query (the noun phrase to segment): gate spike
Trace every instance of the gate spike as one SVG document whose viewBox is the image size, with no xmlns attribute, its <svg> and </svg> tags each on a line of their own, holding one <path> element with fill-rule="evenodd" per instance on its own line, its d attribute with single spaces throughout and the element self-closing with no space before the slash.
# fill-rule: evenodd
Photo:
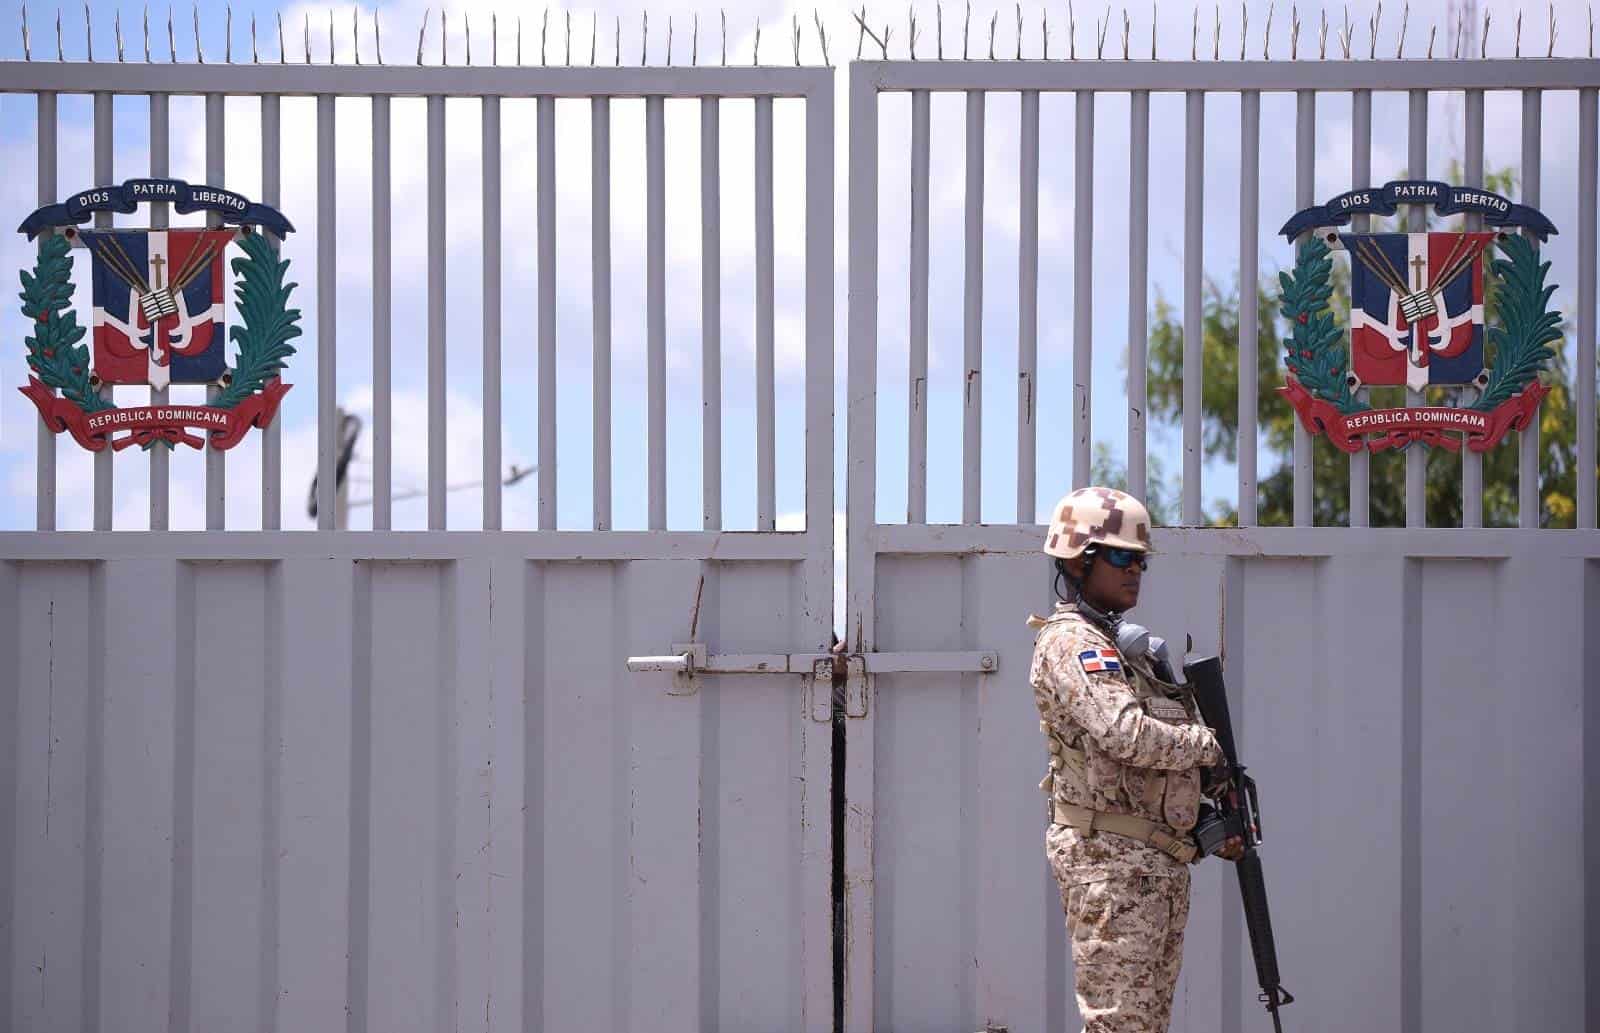
<svg viewBox="0 0 1600 1033">
<path fill-rule="evenodd" d="M 1492 17 L 1492 12 L 1485 10 L 1483 32 L 1480 38 L 1480 59 L 1486 58 L 1487 41 Z M 1517 45 L 1520 47 L 1520 38 Z"/>
<path fill-rule="evenodd" d="M 1019 0 L 1016 5 L 1017 44 L 1016 55 L 1016 60 L 1021 60 L 1023 56 L 1023 40 L 1024 28 L 1022 6 Z M 914 52 L 915 40 L 913 37 L 912 42 L 912 47 Z"/>
<path fill-rule="evenodd" d="M 866 28 L 863 18 L 855 17 L 858 24 L 858 45 L 857 49 L 856 60 L 861 60 L 865 36 Z M 856 13 L 852 10 L 852 17 Z M 863 13 L 866 8 L 863 7 Z"/>
<path fill-rule="evenodd" d="M 1297 4 L 1291 6 L 1291 60 L 1298 60 L 1298 42 L 1302 25 L 1298 11 Z"/>
<path fill-rule="evenodd" d="M 440 16 L 440 67 L 448 67 L 448 32 L 447 13 L 445 8 L 441 7 Z"/>
<path fill-rule="evenodd" d="M 943 61 L 942 46 L 942 4 L 936 2 L 936 58 Z"/>
<path fill-rule="evenodd" d="M 1075 9 L 1072 0 L 1068 0 L 1069 28 L 1069 60 L 1076 60 L 1076 28 Z"/>
<path fill-rule="evenodd" d="M 759 66 L 759 47 L 761 39 L 761 27 L 759 14 L 757 15 L 755 23 L 755 29 L 753 49 L 753 57 L 752 62 L 753 66 Z"/>
<path fill-rule="evenodd" d="M 1550 0 L 1548 11 L 1548 41 L 1547 58 L 1553 57 L 1554 46 L 1557 36 L 1556 14 L 1553 0 Z"/>
<path fill-rule="evenodd" d="M 592 67 L 596 64 L 597 46 L 598 17 L 597 12 L 592 12 L 591 39 L 590 66 Z"/>
<path fill-rule="evenodd" d="M 1246 60 L 1246 52 L 1249 22 L 1248 19 L 1248 7 L 1244 0 L 1241 0 L 1241 14 L 1242 18 L 1241 27 L 1241 34 L 1240 61 Z"/>
<path fill-rule="evenodd" d="M 1198 22 L 1198 5 L 1196 4 L 1193 13 L 1191 40 L 1191 61 L 1197 60 Z"/>
<path fill-rule="evenodd" d="M 1593 6 L 1592 3 L 1588 5 L 1588 57 L 1594 58 L 1594 47 L 1593 43 L 1594 33 L 1594 25 Z"/>
<path fill-rule="evenodd" d="M 794 57 L 796 68 L 801 66 L 800 48 L 801 40 L 801 29 L 797 12 L 793 16 L 792 28 Z M 692 64 L 694 63 L 692 55 Z"/>
<path fill-rule="evenodd" d="M 727 61 L 727 22 L 725 9 L 720 9 L 721 27 L 721 64 L 726 67 Z"/>
<path fill-rule="evenodd" d="M 831 59 L 829 55 L 827 35 L 818 10 L 814 7 L 814 21 L 818 32 L 819 44 L 822 53 L 824 66 L 831 67 Z"/>
<path fill-rule="evenodd" d="M 914 6 L 908 5 L 908 37 L 910 41 L 909 48 L 909 58 L 914 61 L 917 59 L 916 52 L 916 44 L 919 34 L 917 30 L 915 10 Z"/>
<path fill-rule="evenodd" d="M 114 24 L 115 38 L 117 48 L 118 62 L 121 63 L 125 61 L 125 47 L 120 24 L 120 7 L 116 12 Z"/>
<path fill-rule="evenodd" d="M 1381 0 L 1376 4 L 1374 12 L 1369 21 L 1369 59 L 1375 59 L 1376 41 L 1382 13 L 1382 5 Z"/>
<path fill-rule="evenodd" d="M 1152 20 L 1151 43 L 1151 61 L 1156 60 L 1157 54 L 1157 29 L 1158 19 L 1157 4 L 1156 0 L 1152 0 Z M 1243 43 L 1241 43 L 1241 48 L 1243 47 Z"/>
<path fill-rule="evenodd" d="M 1402 17 L 1402 23 L 1398 42 L 1396 55 L 1397 59 L 1403 58 L 1403 54 L 1409 19 L 1409 3 L 1406 3 L 1403 8 Z"/>
<path fill-rule="evenodd" d="M 498 33 L 497 12 L 491 11 L 491 64 L 498 67 Z"/>
<path fill-rule="evenodd" d="M 541 30 L 540 62 L 541 66 L 546 66 L 546 53 L 548 29 L 548 18 L 549 10 L 547 6 L 543 15 Z"/>
<path fill-rule="evenodd" d="M 1347 3 L 1344 7 L 1342 27 L 1339 37 L 1344 59 L 1349 60 L 1351 56 L 1352 28 L 1349 16 L 1349 8 Z"/>
<path fill-rule="evenodd" d="M 58 8 L 55 23 L 57 44 L 58 48 L 58 61 L 64 62 L 64 51 L 60 9 Z"/>
<path fill-rule="evenodd" d="M 143 31 L 144 53 L 145 61 L 148 65 L 151 61 L 150 37 L 149 26 L 149 18 L 148 3 L 145 3 L 143 11 Z"/>
<path fill-rule="evenodd" d="M 614 61 L 615 67 L 620 67 L 620 15 L 616 16 L 615 28 L 614 51 Z"/>
<path fill-rule="evenodd" d="M 996 12 L 991 15 L 989 46 L 989 61 L 995 60 L 995 47 L 997 24 L 998 13 Z M 887 60 L 887 53 L 884 58 Z"/>
<path fill-rule="evenodd" d="M 84 1 L 84 10 L 86 33 L 86 57 L 89 62 L 94 62 L 92 43 L 92 25 L 89 7 L 87 0 Z"/>
<path fill-rule="evenodd" d="M 472 65 L 471 50 L 470 12 L 468 11 L 463 13 L 464 25 L 465 47 L 465 62 L 468 67 Z"/>
<path fill-rule="evenodd" d="M 1270 41 L 1273 17 L 1275 10 L 1275 2 L 1269 2 L 1268 10 L 1264 26 L 1262 59 L 1266 61 L 1269 57 Z"/>
<path fill-rule="evenodd" d="M 335 26 L 333 9 L 329 7 L 328 16 L 329 65 L 335 64 Z"/>
<path fill-rule="evenodd" d="M 1434 56 L 1434 47 L 1437 28 L 1437 24 L 1430 28 L 1429 40 L 1427 54 L 1427 59 L 1432 60 Z"/>
<path fill-rule="evenodd" d="M 169 3 L 169 14 L 167 22 L 167 29 L 169 48 L 169 63 L 176 63 L 174 18 L 172 6 Z"/>
<path fill-rule="evenodd" d="M 1220 46 L 1221 24 L 1220 3 L 1214 4 L 1214 18 L 1213 49 L 1212 60 L 1216 61 L 1220 60 Z"/>
<path fill-rule="evenodd" d="M 231 23 L 232 17 L 231 4 L 226 5 L 225 22 L 225 63 L 232 64 L 231 53 Z"/>
<path fill-rule="evenodd" d="M 1123 57 L 1125 61 L 1130 60 L 1131 20 L 1128 10 L 1125 6 L 1122 11 L 1123 17 L 1122 47 Z"/>
<path fill-rule="evenodd" d="M 1326 45 L 1328 37 L 1329 24 L 1327 18 L 1326 7 L 1321 9 L 1321 21 L 1319 33 L 1319 59 L 1326 60 Z"/>
<path fill-rule="evenodd" d="M 21 29 L 22 43 L 25 57 L 25 61 L 31 62 L 31 46 L 26 3 L 21 6 Z"/>
<path fill-rule="evenodd" d="M 566 12 L 565 19 L 566 44 L 565 47 L 565 64 L 571 67 L 571 44 L 572 40 L 571 21 L 571 13 L 570 10 Z"/>
<path fill-rule="evenodd" d="M 423 64 L 423 52 L 426 28 L 431 15 L 431 10 L 425 10 L 424 16 L 421 22 L 419 29 L 416 58 L 416 64 L 420 66 Z"/>
<path fill-rule="evenodd" d="M 352 31 L 353 53 L 353 61 L 355 65 L 359 66 L 361 62 L 359 50 L 359 8 L 356 6 L 352 6 Z"/>
<path fill-rule="evenodd" d="M 259 64 L 259 59 L 256 18 L 255 14 L 252 12 L 250 25 L 252 64 Z"/>
<path fill-rule="evenodd" d="M 282 16 L 281 12 L 277 12 L 276 16 L 277 26 L 277 34 L 279 49 L 279 58 L 280 64 L 286 63 L 286 57 L 283 28 Z"/>
<path fill-rule="evenodd" d="M 1514 57 L 1520 58 L 1520 50 L 1522 23 L 1522 13 L 1519 9 L 1517 13 L 1514 34 Z"/>
<path fill-rule="evenodd" d="M 1458 16 L 1456 34 L 1451 58 L 1459 60 L 1461 57 L 1463 47 L 1465 18 L 1463 14 Z"/>
<path fill-rule="evenodd" d="M 672 17 L 669 13 L 668 20 L 667 39 L 665 63 L 668 68 L 672 63 L 673 23 Z"/>
<path fill-rule="evenodd" d="M 201 64 L 205 63 L 200 36 L 200 30 L 198 10 L 197 2 L 193 7 L 193 16 L 192 20 L 194 36 L 195 50 L 197 62 Z"/>
<path fill-rule="evenodd" d="M 304 63 L 308 65 L 311 63 L 311 52 L 309 40 L 309 12 L 306 12 L 303 18 L 303 27 L 302 31 L 303 41 Z"/>
<path fill-rule="evenodd" d="M 1097 59 L 1103 59 L 1103 49 L 1106 35 L 1109 26 L 1110 12 L 1109 4 L 1103 18 L 1098 22 L 1097 37 L 1097 50 L 1096 55 Z"/>
<path fill-rule="evenodd" d="M 1041 9 L 1042 59 L 1049 60 L 1049 37 L 1048 14 L 1048 4 L 1042 4 Z M 1124 14 L 1126 20 L 1126 8 L 1124 8 Z"/>
</svg>

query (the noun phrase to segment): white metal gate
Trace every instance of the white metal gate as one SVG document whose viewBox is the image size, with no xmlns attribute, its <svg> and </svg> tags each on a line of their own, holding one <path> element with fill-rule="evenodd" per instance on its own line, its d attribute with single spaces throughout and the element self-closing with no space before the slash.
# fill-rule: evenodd
<svg viewBox="0 0 1600 1033">
<path fill-rule="evenodd" d="M 204 465 L 205 533 L 166 531 L 178 464 L 159 449 L 96 457 L 93 532 L 56 533 L 56 439 L 39 433 L 37 532 L 0 533 L 0 999 L 0 1026 L 20 1030 L 832 1029 L 834 1020 L 829 788 L 832 772 L 833 84 L 825 67 L 515 67 L 508 35 L 478 66 L 439 64 L 315 65 L 308 34 L 306 63 L 0 63 L 0 90 L 35 97 L 41 200 L 89 181 L 57 173 L 58 97 L 93 94 L 94 180 L 113 183 L 114 110 L 148 107 L 152 175 L 168 174 L 173 95 L 204 95 L 207 179 L 222 184 L 226 96 L 259 97 L 264 200 L 279 205 L 284 153 L 313 141 L 283 138 L 285 98 L 315 97 L 316 253 L 293 255 L 317 314 L 288 373 L 318 398 L 318 532 L 280 532 L 283 447 L 275 425 L 261 449 L 261 531 L 228 529 L 226 487 L 258 476 L 238 455 L 209 454 Z M 482 366 L 484 442 L 481 527 L 447 529 L 446 491 L 447 377 L 446 113 L 453 98 L 475 98 L 482 115 Z M 338 375 L 338 328 L 337 101 L 371 99 L 374 532 L 335 531 Z M 702 232 L 699 346 L 702 530 L 668 530 L 668 407 L 686 408 L 668 392 L 666 124 L 674 105 L 699 113 Z M 590 127 L 592 291 L 582 337 L 556 339 L 557 104 L 583 103 Z M 754 531 L 723 530 L 723 283 L 754 289 Z M 422 265 L 392 249 L 394 154 L 390 106 L 426 97 L 426 323 L 395 326 L 390 286 Z M 775 325 L 774 104 L 803 103 L 803 321 Z M 396 434 L 417 433 L 390 410 L 392 358 L 407 340 L 426 342 L 427 532 L 390 531 Z M 612 130 L 643 131 L 642 164 L 618 202 L 642 203 L 645 300 L 639 312 L 612 311 Z M 721 267 L 723 112 L 753 120 L 754 268 Z M 557 399 L 586 393 L 593 413 L 592 530 L 557 529 Z M 536 200 L 537 321 L 502 347 L 502 201 Z M 502 530 L 501 426 L 538 419 L 537 529 Z M 644 338 L 643 437 L 612 442 L 614 385 L 634 372 L 613 361 L 613 331 Z M 149 477 L 151 534 L 112 533 L 117 488 Z M 531 117 L 537 161 L 502 171 L 502 107 Z M 780 468 L 773 446 L 779 401 L 804 418 L 799 461 Z M 537 352 L 536 390 L 506 374 L 537 406 L 501 403 L 502 371 L 525 351 Z M 777 531 L 778 472 L 803 487 L 799 530 Z M 615 530 L 612 484 L 645 514 L 647 530 Z M 690 675 L 627 660 L 677 652 L 695 657 Z M 774 379 L 776 346 L 802 356 L 794 388 Z M 594 375 L 575 383 L 556 359 L 587 352 Z M 613 113 L 642 97 L 642 124 L 621 125 Z M 613 470 L 613 456 L 637 454 L 639 475 Z"/>
<path fill-rule="evenodd" d="M 1593 1028 L 1600 1004 L 1592 987 L 1600 913 L 1592 904 L 1600 838 L 1594 794 L 1600 706 L 1600 543 L 1595 528 L 1596 101 L 1600 64 L 1592 60 L 1128 61 L 1126 28 L 1119 60 L 862 61 L 850 66 L 848 624 L 850 650 L 985 650 L 997 655 L 996 672 L 864 678 L 846 726 L 845 1029 L 1077 1029 L 1061 906 L 1045 858 L 1044 750 L 1027 676 L 1033 637 L 1023 620 L 1053 604 L 1037 513 L 1091 476 L 1092 354 L 1108 345 L 1095 320 L 1108 293 L 1121 305 L 1120 253 L 1109 272 L 1093 263 L 1097 102 L 1128 97 L 1127 177 L 1104 207 L 1127 206 L 1127 448 L 1129 490 L 1145 495 L 1152 93 L 1183 96 L 1183 168 L 1157 167 L 1156 189 L 1183 195 L 1182 524 L 1201 522 L 1201 247 L 1215 223 L 1203 190 L 1207 102 L 1239 107 L 1238 217 L 1241 282 L 1258 278 L 1263 93 L 1293 94 L 1295 131 L 1267 137 L 1277 169 L 1293 147 L 1297 201 L 1311 205 L 1317 97 L 1352 96 L 1351 187 L 1372 184 L 1373 92 L 1397 91 L 1409 98 L 1409 175 L 1424 174 L 1430 92 L 1465 91 L 1466 183 L 1483 183 L 1484 90 L 1519 90 L 1523 101 L 1523 197 L 1539 198 L 1541 98 L 1577 93 L 1577 209 L 1575 273 L 1578 531 L 1540 531 L 1537 430 L 1522 435 L 1522 530 L 1425 529 L 1421 448 L 1406 454 L 1407 529 L 1367 529 L 1367 456 L 1351 457 L 1351 528 L 1311 527 L 1311 440 L 1296 427 L 1293 528 L 1256 524 L 1256 306 L 1240 309 L 1239 528 L 1160 528 L 1136 621 L 1224 660 L 1242 752 L 1262 790 L 1265 868 L 1284 983 L 1298 998 L 1283 1020 L 1292 1029 Z M 1232 874 L 1214 860 L 1197 869 L 1174 1030 L 1265 1029 Z M 930 287 L 930 154 L 962 144 L 932 137 L 929 98 L 943 91 L 965 99 L 964 252 L 945 264 L 961 268 L 960 368 L 930 377 L 930 303 L 956 307 Z M 1040 277 L 1041 96 L 1072 92 L 1071 379 L 1053 396 L 1039 389 L 1043 308 L 1065 321 L 1064 289 Z M 985 337 L 986 116 L 1003 94 L 1019 95 L 1016 346 Z M 996 434 L 984 425 L 985 365 L 1016 373 L 1016 524 L 982 521 L 1012 494 L 985 474 Z M 960 485 L 960 522 L 929 523 L 931 476 Z M 1483 522 L 1483 471 L 1463 449 L 1466 523 Z M 910 226 L 904 264 L 879 259 L 885 224 Z M 905 415 L 905 483 L 879 435 Z M 907 348 L 906 374 L 885 376 L 881 341 Z M 892 132 L 879 129 L 886 94 L 910 93 Z M 1055 408 L 1071 440 L 1044 440 L 1039 415 Z M 929 400 L 942 395 L 951 419 L 933 425 Z M 885 511 L 904 492 L 905 523 Z"/>
</svg>

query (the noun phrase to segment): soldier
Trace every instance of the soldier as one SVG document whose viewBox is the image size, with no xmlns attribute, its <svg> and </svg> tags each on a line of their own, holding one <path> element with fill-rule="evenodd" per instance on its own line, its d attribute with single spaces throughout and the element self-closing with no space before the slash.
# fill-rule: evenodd
<svg viewBox="0 0 1600 1033">
<path fill-rule="evenodd" d="M 1050 618 L 1029 620 L 1038 629 L 1030 677 L 1050 753 L 1050 771 L 1040 786 L 1050 793 L 1051 822 L 1046 835 L 1047 852 L 1067 917 L 1079 1010 L 1087 1033 L 1162 1033 L 1168 1029 L 1189 904 L 1189 865 L 1198 853 L 1191 836 L 1202 798 L 1201 770 L 1224 760 L 1214 734 L 1199 721 L 1191 695 L 1158 677 L 1149 658 L 1121 655 L 1115 634 L 1123 613 L 1135 605 L 1151 552 L 1149 515 L 1142 503 L 1122 492 L 1094 486 L 1074 491 L 1057 504 L 1043 550 L 1053 559 L 1058 604 Z M 1231 838 L 1219 853 L 1233 860 L 1242 854 L 1242 842 Z"/>
</svg>

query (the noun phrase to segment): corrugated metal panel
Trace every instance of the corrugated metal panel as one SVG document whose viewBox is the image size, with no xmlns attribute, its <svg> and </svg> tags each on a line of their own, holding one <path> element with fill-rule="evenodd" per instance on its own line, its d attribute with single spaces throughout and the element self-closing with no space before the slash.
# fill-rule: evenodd
<svg viewBox="0 0 1600 1033">
<path fill-rule="evenodd" d="M 15 711 L 15 756 L 0 794 L 15 811 L 8 826 L 8 1020 L 15 1029 L 160 1028 L 213 1029 L 248 1021 L 283 1030 L 347 1028 L 360 1030 L 822 1028 L 831 1024 L 828 785 L 831 727 L 808 719 L 809 681 L 798 676 L 715 676 L 691 696 L 667 695 L 671 675 L 627 673 L 623 659 L 687 640 L 702 576 L 698 634 L 713 652 L 782 652 L 817 639 L 827 616 L 808 612 L 799 558 L 720 562 L 692 559 L 534 560 L 479 542 L 450 557 L 370 560 L 346 549 L 279 560 L 187 560 L 170 548 L 88 562 L 8 561 L 0 565 L 0 605 L 7 615 L 0 716 Z"/>
<path fill-rule="evenodd" d="M 1167 532 L 1133 618 L 1200 654 L 1223 651 L 1243 753 L 1262 789 L 1266 871 L 1284 981 L 1299 1000 L 1284 1015 L 1298 1029 L 1582 1028 L 1584 1022 L 1585 900 L 1584 693 L 1597 676 L 1580 643 L 1600 620 L 1592 585 L 1600 574 L 1600 542 L 1569 536 L 1564 547 L 1548 535 L 1521 548 L 1460 549 L 1461 533 L 1431 532 L 1426 548 L 1402 533 L 1350 536 L 1303 550 L 1281 535 Z M 866 720 L 850 722 L 851 799 L 871 802 L 852 829 L 870 847 L 863 892 L 852 900 L 851 951 L 871 950 L 871 1028 L 1074 1028 L 1075 1016 L 1061 910 L 1044 855 L 1043 746 L 1027 676 L 1033 640 L 1021 617 L 1049 604 L 1046 562 L 1028 547 L 1030 529 L 882 530 L 876 573 L 878 650 L 1000 650 L 998 675 L 878 676 Z M 1262 1023 L 1232 872 L 1215 859 L 1197 867 L 1174 1030 L 1252 1029 Z"/>
</svg>

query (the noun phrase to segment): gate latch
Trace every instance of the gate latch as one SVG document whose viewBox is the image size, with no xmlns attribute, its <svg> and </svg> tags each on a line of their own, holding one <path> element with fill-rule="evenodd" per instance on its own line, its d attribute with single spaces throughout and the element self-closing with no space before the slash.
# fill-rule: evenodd
<svg viewBox="0 0 1600 1033">
<path fill-rule="evenodd" d="M 674 678 L 668 694 L 686 696 L 697 692 L 699 678 L 708 675 L 794 674 L 806 677 L 811 689 L 811 718 L 822 723 L 831 720 L 832 690 L 835 662 L 841 662 L 845 669 L 845 716 L 859 719 L 867 715 L 872 676 L 879 674 L 948 673 L 992 674 L 999 668 L 997 651 L 824 653 L 754 654 L 709 654 L 705 643 L 672 644 L 670 654 L 628 657 L 627 668 L 630 672 L 672 673 Z"/>
</svg>

